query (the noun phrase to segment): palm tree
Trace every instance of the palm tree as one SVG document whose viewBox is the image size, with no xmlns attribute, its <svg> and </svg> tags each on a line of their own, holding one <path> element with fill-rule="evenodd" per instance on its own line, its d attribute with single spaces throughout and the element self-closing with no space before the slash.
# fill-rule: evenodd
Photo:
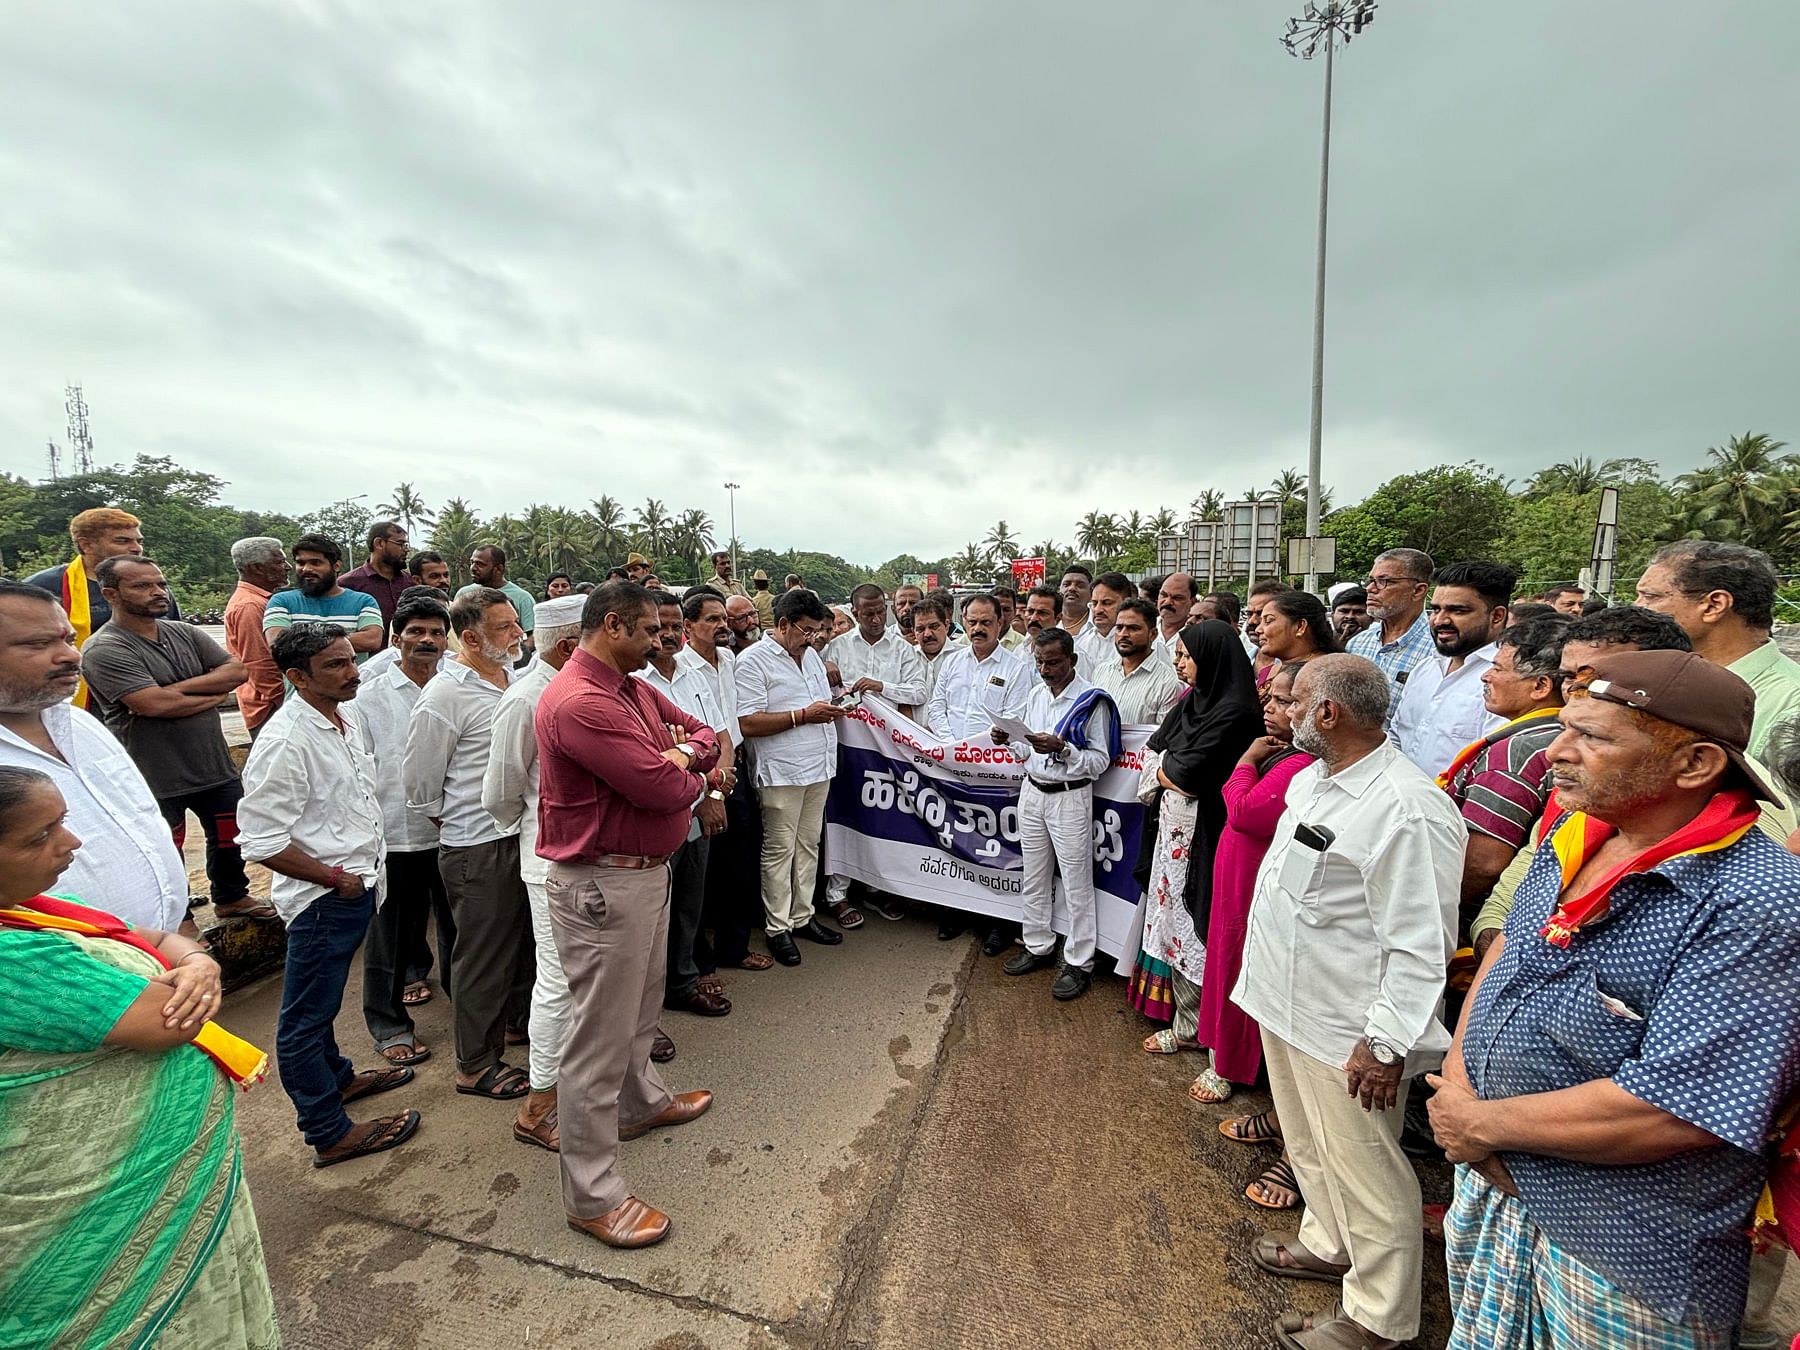
<svg viewBox="0 0 1800 1350">
<path fill-rule="evenodd" d="M 431 537 L 431 548 L 442 555 L 450 568 L 453 590 L 468 582 L 467 562 L 470 554 L 482 536 L 481 523 L 464 498 L 456 497 L 449 500 L 436 517 Z"/>
<path fill-rule="evenodd" d="M 1172 508 L 1164 507 L 1159 509 L 1146 521 L 1146 527 L 1157 538 L 1176 532 L 1178 523 L 1177 514 Z"/>
<path fill-rule="evenodd" d="M 1649 461 L 1635 457 L 1611 458 L 1599 463 L 1586 456 L 1578 456 L 1540 471 L 1529 480 L 1523 495 L 1530 499 L 1561 493 L 1583 496 L 1608 486 L 1617 486 L 1656 479 L 1656 466 Z"/>
<path fill-rule="evenodd" d="M 1675 480 L 1675 489 L 1688 495 L 1683 512 L 1685 522 L 1718 536 L 1756 545 L 1772 542 L 1779 532 L 1784 501 L 1780 486 L 1780 474 L 1791 465 L 1791 458 L 1778 455 L 1786 444 L 1765 434 L 1748 432 L 1731 437 L 1724 447 L 1708 447 L 1708 464 Z"/>
<path fill-rule="evenodd" d="M 1008 561 L 1020 556 L 1018 542 L 1003 518 L 992 527 L 983 541 L 990 563 Z"/>
<path fill-rule="evenodd" d="M 591 545 L 594 551 L 609 559 L 617 555 L 626 539 L 626 527 L 624 507 L 608 494 L 591 501 L 592 510 L 585 513 L 589 526 Z"/>
<path fill-rule="evenodd" d="M 644 506 L 638 510 L 633 524 L 640 543 L 653 558 L 661 556 L 664 550 L 665 536 L 672 522 L 664 502 L 652 497 L 646 499 Z"/>
<path fill-rule="evenodd" d="M 1119 521 L 1121 544 L 1128 548 L 1145 542 L 1147 523 L 1141 512 L 1134 509 Z"/>
<path fill-rule="evenodd" d="M 1307 475 L 1300 473 L 1297 469 L 1291 468 L 1279 473 L 1273 481 L 1267 499 L 1271 498 L 1277 501 L 1284 507 L 1291 500 L 1304 501 L 1309 483 Z"/>
<path fill-rule="evenodd" d="M 703 509 L 691 508 L 686 510 L 677 518 L 672 527 L 683 553 L 694 562 L 696 578 L 703 578 L 707 576 L 705 555 L 711 551 L 714 545 L 713 522 Z"/>
<path fill-rule="evenodd" d="M 1077 543 L 1084 553 L 1098 560 L 1113 555 L 1117 547 L 1119 530 L 1117 522 L 1112 515 L 1091 509 L 1077 524 Z"/>
<path fill-rule="evenodd" d="M 1199 521 L 1223 521 L 1225 498 L 1223 492 L 1209 488 L 1197 495 L 1190 503 L 1191 519 Z"/>
<path fill-rule="evenodd" d="M 980 584 L 985 580 L 991 579 L 989 558 L 976 543 L 970 541 L 961 553 L 954 556 L 951 560 L 957 581 L 963 584 Z"/>
<path fill-rule="evenodd" d="M 416 525 L 430 525 L 436 514 L 427 507 L 422 497 L 409 482 L 400 482 L 390 494 L 390 501 L 375 508 L 378 515 L 400 519 L 411 537 Z"/>
</svg>

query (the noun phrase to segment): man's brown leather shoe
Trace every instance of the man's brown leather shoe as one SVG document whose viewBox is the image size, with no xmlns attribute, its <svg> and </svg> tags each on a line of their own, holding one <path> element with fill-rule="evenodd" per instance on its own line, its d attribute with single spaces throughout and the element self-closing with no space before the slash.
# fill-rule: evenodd
<svg viewBox="0 0 1800 1350">
<path fill-rule="evenodd" d="M 569 1227 L 588 1234 L 608 1245 L 620 1248 L 633 1248 L 651 1245 L 665 1238 L 672 1227 L 670 1217 L 654 1209 L 635 1197 L 628 1197 L 623 1203 L 598 1218 L 586 1219 L 566 1216 Z"/>
<path fill-rule="evenodd" d="M 655 1129 L 686 1123 L 704 1114 L 712 1106 L 713 1094 L 708 1089 L 673 1095 L 669 1105 L 655 1116 L 634 1126 L 620 1128 L 618 1137 L 622 1140 L 635 1139 Z"/>
</svg>

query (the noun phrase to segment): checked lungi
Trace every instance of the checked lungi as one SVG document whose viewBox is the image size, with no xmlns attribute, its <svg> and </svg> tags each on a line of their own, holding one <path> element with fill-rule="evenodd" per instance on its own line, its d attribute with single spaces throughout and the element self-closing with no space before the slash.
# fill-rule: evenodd
<svg viewBox="0 0 1800 1350">
<path fill-rule="evenodd" d="M 1596 1271 L 1559 1248 L 1531 1219 L 1523 1203 L 1503 1193 L 1470 1167 L 1457 1167 L 1455 1196 L 1445 1220 L 1449 1286 L 1455 1323 L 1449 1350 L 1556 1350 L 1598 1347 L 1620 1350 L 1727 1350 L 1734 1342 L 1734 1328 L 1718 1328 L 1692 1317 L 1680 1324 L 1668 1322 L 1654 1308 L 1610 1283 Z"/>
</svg>

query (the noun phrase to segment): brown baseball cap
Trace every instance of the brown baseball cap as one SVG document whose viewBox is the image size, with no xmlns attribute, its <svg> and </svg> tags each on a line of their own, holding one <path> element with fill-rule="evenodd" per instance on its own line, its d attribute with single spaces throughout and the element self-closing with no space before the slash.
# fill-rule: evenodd
<svg viewBox="0 0 1800 1350">
<path fill-rule="evenodd" d="M 1669 650 L 1627 650 L 1604 654 L 1578 673 L 1590 697 L 1623 705 L 1698 733 L 1706 740 L 1719 745 L 1748 781 L 1754 795 L 1782 806 L 1784 798 L 1771 786 L 1763 769 L 1746 754 L 1754 716 L 1755 693 L 1741 677 L 1695 653 Z"/>
</svg>

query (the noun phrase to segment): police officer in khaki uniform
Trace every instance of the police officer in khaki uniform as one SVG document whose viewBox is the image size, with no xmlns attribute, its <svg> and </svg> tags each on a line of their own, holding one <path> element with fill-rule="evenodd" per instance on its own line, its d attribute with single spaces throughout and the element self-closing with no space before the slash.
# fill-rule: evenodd
<svg viewBox="0 0 1800 1350">
<path fill-rule="evenodd" d="M 765 570 L 760 568 L 755 570 L 752 577 L 753 591 L 750 597 L 756 606 L 760 624 L 764 631 L 772 631 L 774 626 L 773 611 L 773 599 L 770 587 L 770 579 Z"/>
<path fill-rule="evenodd" d="M 730 553 L 726 551 L 712 553 L 712 560 L 715 565 L 715 571 L 705 584 L 719 591 L 724 597 L 739 596 L 748 597 L 749 593 L 744 586 L 733 578 L 733 565 Z"/>
</svg>

